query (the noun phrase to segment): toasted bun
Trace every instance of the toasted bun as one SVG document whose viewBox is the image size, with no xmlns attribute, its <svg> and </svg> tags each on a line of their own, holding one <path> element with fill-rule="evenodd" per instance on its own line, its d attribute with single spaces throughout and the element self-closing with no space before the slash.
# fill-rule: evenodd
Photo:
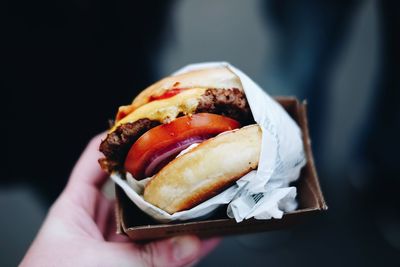
<svg viewBox="0 0 400 267">
<path fill-rule="evenodd" d="M 151 179 L 145 188 L 144 193 L 144 199 L 148 202 L 172 214 L 176 212 L 192 208 L 201 202 L 219 193 L 219 192 L 233 183 L 245 174 L 254 169 L 258 166 L 261 143 L 261 130 L 258 125 L 252 125 L 246 127 L 219 135 L 206 141 L 187 153 L 173 160 Z"/>
<path fill-rule="evenodd" d="M 223 67 L 224 68 L 212 68 L 194 71 L 174 76 L 167 77 L 150 86 L 140 93 L 134 100 L 132 104 L 135 108 L 148 102 L 150 97 L 153 95 L 160 95 L 167 90 L 174 88 L 237 88 L 242 90 L 242 87 L 239 78 L 232 72 L 227 68 Z"/>
<path fill-rule="evenodd" d="M 167 77 L 150 86 L 141 92 L 134 100 L 131 105 L 121 106 L 118 113 L 128 114 L 149 102 L 152 96 L 158 96 L 163 94 L 167 90 L 174 88 L 182 88 L 186 89 L 191 88 L 211 88 L 222 89 L 237 88 L 243 91 L 240 79 L 226 67 L 220 67 L 218 68 L 212 68 L 194 71 L 174 76 Z"/>
</svg>

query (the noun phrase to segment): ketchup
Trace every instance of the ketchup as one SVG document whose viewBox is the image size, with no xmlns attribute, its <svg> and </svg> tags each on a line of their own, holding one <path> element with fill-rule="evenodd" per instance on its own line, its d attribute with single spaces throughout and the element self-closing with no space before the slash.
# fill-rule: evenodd
<svg viewBox="0 0 400 267">
<path fill-rule="evenodd" d="M 171 88 L 173 89 L 166 90 L 163 94 L 159 95 L 153 95 L 149 97 L 148 103 L 153 101 L 165 99 L 170 98 L 178 94 L 187 89 L 188 88 Z M 130 107 L 127 111 L 122 110 L 117 113 L 116 121 L 118 121 L 125 117 L 133 111 L 134 109 Z"/>
<path fill-rule="evenodd" d="M 159 95 L 153 95 L 149 98 L 149 102 L 157 100 L 166 99 L 174 96 L 178 94 L 184 90 L 186 89 L 184 88 L 173 88 L 164 92 L 163 94 Z"/>
</svg>

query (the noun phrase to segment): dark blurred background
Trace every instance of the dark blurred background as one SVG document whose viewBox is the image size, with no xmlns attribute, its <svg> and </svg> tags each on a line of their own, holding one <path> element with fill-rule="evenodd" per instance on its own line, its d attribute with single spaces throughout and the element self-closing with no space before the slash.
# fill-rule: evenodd
<svg viewBox="0 0 400 267">
<path fill-rule="evenodd" d="M 398 196 L 400 187 L 400 136 L 399 87 L 400 5 L 395 1 L 349 1 L 209 0 L 140 2 L 128 1 L 14 1 L 0 2 L 0 45 L 2 112 L 1 134 L 2 146 L 1 160 L 0 207 L 2 214 L 0 222 L 0 266 L 15 266 L 21 259 L 41 224 L 48 208 L 65 185 L 71 168 L 89 139 L 107 128 L 107 119 L 113 117 L 119 105 L 126 104 L 141 90 L 158 79 L 189 63 L 224 60 L 240 68 L 262 86 L 270 95 L 294 95 L 308 101 L 312 139 L 321 185 L 329 206 L 328 212 L 290 230 L 225 238 L 221 246 L 198 266 L 232 265 L 273 266 L 400 266 L 400 213 Z"/>
</svg>

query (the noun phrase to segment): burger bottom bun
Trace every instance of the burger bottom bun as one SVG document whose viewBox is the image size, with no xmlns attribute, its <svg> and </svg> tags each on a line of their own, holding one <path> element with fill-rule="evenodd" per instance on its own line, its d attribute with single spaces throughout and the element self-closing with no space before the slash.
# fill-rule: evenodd
<svg viewBox="0 0 400 267">
<path fill-rule="evenodd" d="M 244 175 L 258 166 L 260 150 L 261 150 L 261 130 L 258 125 L 250 125 L 237 130 L 224 133 L 208 140 L 202 143 L 187 153 L 173 160 L 154 176 L 146 186 L 144 192 L 144 199 L 148 202 L 162 209 L 171 214 L 180 211 L 189 209 L 219 193 Z"/>
</svg>

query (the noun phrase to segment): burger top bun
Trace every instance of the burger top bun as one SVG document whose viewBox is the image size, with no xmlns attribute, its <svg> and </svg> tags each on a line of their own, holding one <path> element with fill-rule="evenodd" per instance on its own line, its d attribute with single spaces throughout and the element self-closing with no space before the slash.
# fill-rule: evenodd
<svg viewBox="0 0 400 267">
<path fill-rule="evenodd" d="M 203 201 L 217 194 L 223 189 L 231 185 L 237 180 L 250 171 L 257 168 L 259 160 L 259 156 L 261 148 L 261 130 L 258 125 L 251 125 L 237 130 L 223 133 L 202 143 L 190 151 L 176 158 L 167 165 L 149 181 L 144 190 L 144 199 L 148 202 L 172 214 L 176 212 L 192 208 Z"/>
<path fill-rule="evenodd" d="M 225 67 L 221 67 L 219 68 L 211 68 L 193 71 L 173 76 L 167 77 L 148 87 L 139 94 L 133 101 L 131 105 L 125 106 L 121 106 L 118 113 L 123 113 L 128 114 L 139 107 L 149 102 L 152 96 L 158 96 L 163 94 L 166 90 L 173 89 L 203 88 L 219 88 L 223 89 L 236 88 L 243 91 L 240 79 L 231 71 Z"/>
<path fill-rule="evenodd" d="M 141 92 L 133 101 L 132 105 L 136 107 L 147 103 L 152 95 L 160 95 L 166 90 L 173 88 L 237 88 L 242 90 L 242 86 L 240 81 L 238 77 L 232 72 L 227 68 L 212 68 L 200 70 L 193 71 L 186 73 L 174 76 L 167 77 L 150 86 Z"/>
</svg>

